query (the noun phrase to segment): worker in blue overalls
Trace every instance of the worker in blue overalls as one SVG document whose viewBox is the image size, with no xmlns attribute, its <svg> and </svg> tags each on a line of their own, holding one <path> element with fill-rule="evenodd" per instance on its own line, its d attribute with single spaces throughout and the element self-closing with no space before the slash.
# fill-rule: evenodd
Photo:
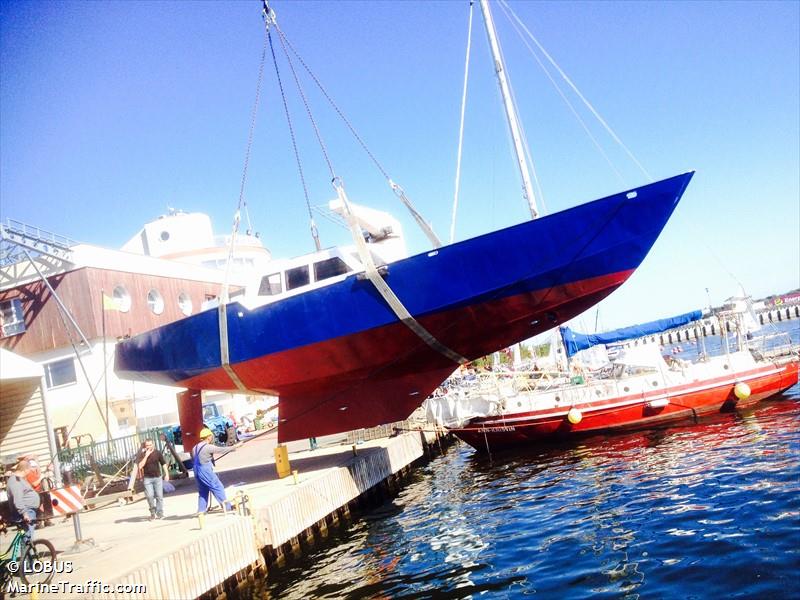
<svg viewBox="0 0 800 600">
<path fill-rule="evenodd" d="M 234 450 L 239 446 L 227 447 L 221 447 L 213 445 L 214 435 L 208 428 L 203 428 L 198 436 L 202 439 L 194 448 L 192 453 L 194 474 L 198 487 L 198 513 L 207 513 L 209 506 L 209 492 L 213 494 L 216 499 L 223 507 L 226 512 L 233 508 L 226 497 L 226 492 L 219 478 L 213 469 L 214 459 L 213 454 L 223 454 Z"/>
</svg>

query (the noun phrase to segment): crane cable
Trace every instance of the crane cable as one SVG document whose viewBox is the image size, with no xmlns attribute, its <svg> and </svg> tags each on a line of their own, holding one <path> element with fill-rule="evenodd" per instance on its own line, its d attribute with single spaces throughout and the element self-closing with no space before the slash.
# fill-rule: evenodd
<svg viewBox="0 0 800 600">
<path fill-rule="evenodd" d="M 244 197 L 244 192 L 246 183 L 258 107 L 260 99 L 266 53 L 269 37 L 269 26 L 271 15 L 265 1 L 262 13 L 265 24 L 265 33 L 257 79 L 256 92 L 252 111 L 245 152 L 244 162 L 237 208 L 234 217 L 221 293 L 217 313 L 220 353 L 220 363 L 229 378 L 239 391 L 246 392 L 248 390 L 230 364 L 230 351 L 228 335 L 227 311 L 226 307 L 230 300 L 229 288 L 231 271 L 236 243 L 236 239 L 240 224 L 242 207 L 244 208 L 248 223 L 248 229 L 252 228 Z"/>
<path fill-rule="evenodd" d="M 321 250 L 321 246 L 311 207 L 308 190 L 298 148 L 294 129 L 278 64 L 274 49 L 271 32 L 269 30 L 269 23 L 277 27 L 274 14 L 272 11 L 268 12 L 267 37 L 282 101 L 292 143 L 294 153 L 303 191 L 308 214 L 310 221 L 311 232 L 315 245 L 317 251 Z M 295 73 L 293 67 L 291 72 Z M 303 98 L 305 102 L 304 94 Z"/>
<path fill-rule="evenodd" d="M 333 100 L 325 88 L 278 26 L 274 24 L 275 30 L 303 67 L 335 111 L 345 124 L 359 144 L 369 157 L 386 180 L 392 190 L 410 212 L 413 218 L 435 248 L 439 248 L 442 244 L 430 225 L 416 209 L 406 195 L 402 187 L 391 179 L 388 173 L 374 155 L 338 106 Z"/>
<path fill-rule="evenodd" d="M 221 306 L 229 301 L 229 283 L 231 267 L 235 248 L 236 237 L 238 232 L 242 208 L 244 207 L 249 229 L 252 227 L 244 198 L 244 194 L 255 127 L 256 117 L 260 99 L 267 45 L 268 25 L 267 26 L 258 72 L 255 98 L 251 113 L 251 117 L 246 147 L 238 201 L 233 223 L 221 295 Z M 264 19 L 267 20 L 267 13 L 264 11 Z"/>
<path fill-rule="evenodd" d="M 265 10 L 269 18 L 269 22 L 277 31 L 293 75 L 332 177 L 332 184 L 344 209 L 344 216 L 356 245 L 359 257 L 365 270 L 364 274 L 398 319 L 411 330 L 427 345 L 450 360 L 458 364 L 466 363 L 467 359 L 442 343 L 415 319 L 383 278 L 385 271 L 379 270 L 369 250 L 344 188 L 341 178 L 336 175 L 325 146 L 289 54 L 285 49 L 292 46 L 276 25 L 273 13 L 264 2 Z M 311 215 L 311 209 L 306 188 L 287 102 L 274 51 L 271 35 L 269 41 L 276 73 L 298 165 L 306 194 L 306 204 Z M 315 81 L 319 83 L 293 48 L 291 49 Z M 333 103 L 323 89 L 327 98 Z"/>
</svg>

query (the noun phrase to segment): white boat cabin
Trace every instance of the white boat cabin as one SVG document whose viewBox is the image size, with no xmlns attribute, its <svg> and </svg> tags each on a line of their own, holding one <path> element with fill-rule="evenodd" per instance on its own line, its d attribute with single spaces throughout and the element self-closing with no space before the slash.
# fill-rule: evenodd
<svg viewBox="0 0 800 600">
<path fill-rule="evenodd" d="M 341 281 L 351 274 L 363 272 L 364 268 L 355 245 L 332 247 L 289 259 L 272 260 L 250 277 L 245 288 L 230 295 L 231 301 L 237 301 L 247 308 L 251 309 Z M 379 267 L 408 256 L 400 223 L 389 214 L 351 203 L 351 209 L 364 234 L 369 251 L 376 266 Z M 341 205 L 335 201 L 330 206 L 331 212 L 342 213 Z M 218 299 L 214 299 L 204 304 L 202 308 L 206 309 L 219 305 Z"/>
</svg>

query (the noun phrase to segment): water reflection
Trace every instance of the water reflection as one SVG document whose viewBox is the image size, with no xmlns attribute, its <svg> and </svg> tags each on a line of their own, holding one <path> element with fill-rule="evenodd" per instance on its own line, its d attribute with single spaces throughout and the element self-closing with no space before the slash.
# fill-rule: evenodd
<svg viewBox="0 0 800 600">
<path fill-rule="evenodd" d="M 521 454 L 495 454 L 491 460 L 459 445 L 421 470 L 399 496 L 355 523 L 330 543 L 283 570 L 275 570 L 256 594 L 257 598 L 474 597 L 510 598 L 534 593 L 541 597 L 719 597 L 733 595 L 785 598 L 794 587 L 800 556 L 800 493 L 800 390 L 796 386 L 784 396 L 747 412 L 724 415 L 692 426 L 587 439 L 575 444 L 534 449 Z"/>
</svg>

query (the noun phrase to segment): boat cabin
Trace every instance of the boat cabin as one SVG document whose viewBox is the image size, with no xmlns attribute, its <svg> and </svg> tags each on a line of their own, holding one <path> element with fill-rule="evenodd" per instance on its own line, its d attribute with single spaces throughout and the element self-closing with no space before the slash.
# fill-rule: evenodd
<svg viewBox="0 0 800 600">
<path fill-rule="evenodd" d="M 342 252 L 341 248 L 335 247 L 291 259 L 274 261 L 269 264 L 268 272 L 258 277 L 247 287 L 246 295 L 272 301 L 343 280 L 350 273 L 360 271 L 364 269 L 359 260 Z"/>
<path fill-rule="evenodd" d="M 230 297 L 232 301 L 238 301 L 249 309 L 272 303 L 285 298 L 342 281 L 350 274 L 365 270 L 355 250 L 350 247 L 333 247 L 290 259 L 280 259 L 272 261 L 266 265 L 265 271 L 251 277 L 244 289 L 231 293 Z M 373 259 L 378 266 L 386 264 L 384 260 L 371 249 Z M 219 301 L 215 298 L 203 304 L 204 310 L 218 305 Z"/>
</svg>

